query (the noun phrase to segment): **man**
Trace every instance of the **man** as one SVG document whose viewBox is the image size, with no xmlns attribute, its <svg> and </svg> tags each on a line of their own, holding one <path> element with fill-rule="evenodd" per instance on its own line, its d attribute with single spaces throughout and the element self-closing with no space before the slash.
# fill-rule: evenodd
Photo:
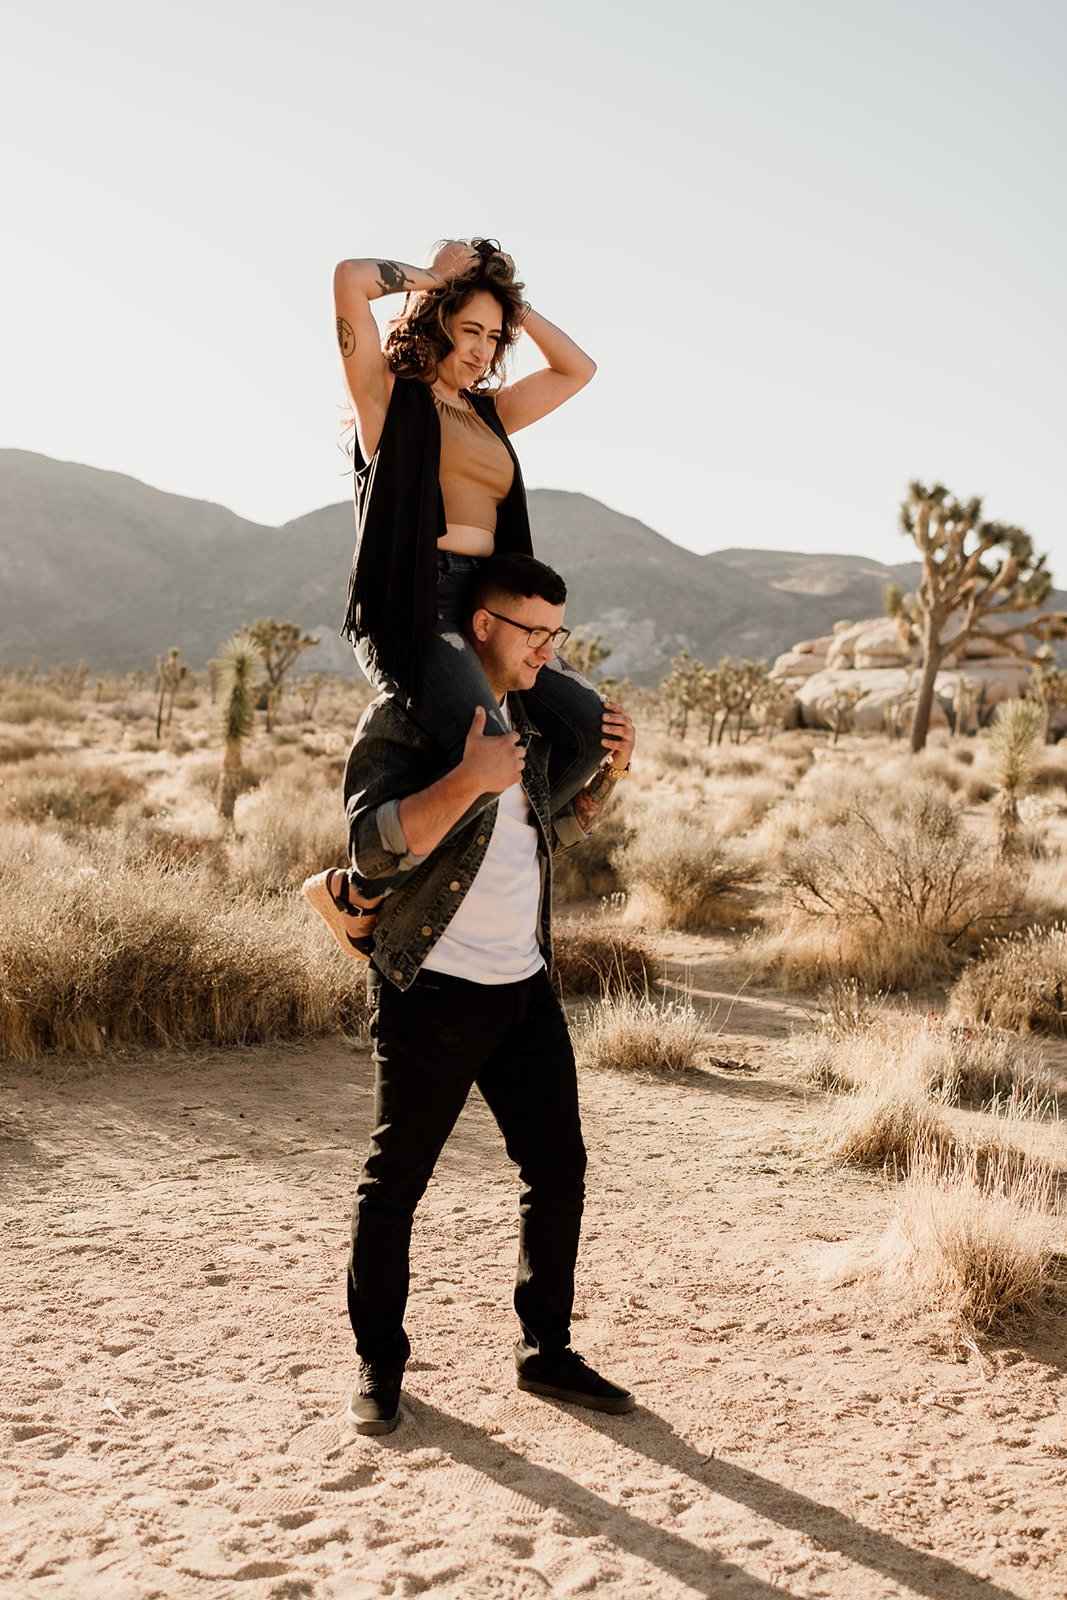
<svg viewBox="0 0 1067 1600">
<path fill-rule="evenodd" d="M 348 1306 L 361 1366 L 348 1417 L 362 1433 L 385 1433 L 397 1426 L 402 1377 L 410 1346 L 403 1326 L 412 1217 L 472 1085 L 477 1082 L 521 1175 L 519 1259 L 514 1301 L 522 1332 L 516 1350 L 518 1388 L 618 1414 L 633 1409 L 633 1396 L 595 1373 L 570 1346 L 570 1319 L 586 1170 L 573 1054 L 563 1012 L 550 982 L 551 852 L 582 840 L 631 759 L 634 725 L 620 706 L 605 701 L 602 742 L 611 755 L 589 784 L 554 816 L 549 814 L 548 745 L 525 715 L 522 698 L 564 637 L 565 583 L 553 570 L 525 555 L 498 555 L 485 562 L 477 575 L 467 633 L 512 731 L 486 737 L 484 709 L 476 710 L 459 764 L 439 777 L 439 756 L 394 697 L 375 700 L 360 722 L 346 770 L 345 789 L 351 860 L 362 880 L 395 880 L 378 916 L 369 978 L 376 1071 L 375 1129 L 357 1192 L 348 1275 Z M 499 798 L 467 816 L 488 793 Z"/>
</svg>

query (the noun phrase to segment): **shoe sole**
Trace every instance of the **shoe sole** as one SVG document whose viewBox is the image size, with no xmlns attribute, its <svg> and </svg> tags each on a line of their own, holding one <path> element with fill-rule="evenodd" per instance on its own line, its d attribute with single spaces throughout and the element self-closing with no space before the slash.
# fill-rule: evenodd
<svg viewBox="0 0 1067 1600">
<path fill-rule="evenodd" d="M 556 1399 L 607 1414 L 625 1414 L 634 1410 L 636 1402 L 632 1394 L 625 1394 L 615 1398 L 599 1398 L 576 1391 L 524 1378 L 521 1374 L 516 1377 L 518 1390 Z"/>
<path fill-rule="evenodd" d="M 362 950 L 352 945 L 346 925 L 345 913 L 336 906 L 327 886 L 328 871 L 307 878 L 301 888 L 301 894 L 308 904 L 322 919 L 343 954 L 365 964 L 370 962 L 370 949 Z M 370 943 L 376 918 L 370 924 L 361 942 Z"/>
<path fill-rule="evenodd" d="M 382 1435 L 394 1431 L 398 1425 L 400 1418 L 399 1410 L 390 1418 L 364 1418 L 355 1413 L 349 1403 L 346 1414 L 348 1421 L 357 1433 L 365 1435 Z"/>
</svg>

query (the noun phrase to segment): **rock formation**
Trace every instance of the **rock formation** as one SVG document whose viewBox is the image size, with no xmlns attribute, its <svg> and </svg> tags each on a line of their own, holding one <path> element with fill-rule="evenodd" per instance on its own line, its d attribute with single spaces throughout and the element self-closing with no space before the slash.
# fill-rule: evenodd
<svg viewBox="0 0 1067 1600">
<path fill-rule="evenodd" d="M 775 661 L 770 676 L 795 693 L 799 723 L 809 727 L 833 727 L 835 705 L 846 692 L 860 688 L 861 696 L 849 714 L 848 725 L 857 732 L 902 731 L 910 720 L 921 664 L 920 648 L 909 640 L 907 627 L 894 618 L 880 617 L 856 622 L 838 621 L 832 634 L 799 642 Z M 1012 654 L 1012 645 L 1022 642 L 1005 631 L 1002 640 L 968 637 L 957 651 L 950 650 L 937 677 L 931 726 L 957 726 L 969 732 L 1002 701 L 1022 695 L 1026 686 L 1030 665 Z"/>
</svg>

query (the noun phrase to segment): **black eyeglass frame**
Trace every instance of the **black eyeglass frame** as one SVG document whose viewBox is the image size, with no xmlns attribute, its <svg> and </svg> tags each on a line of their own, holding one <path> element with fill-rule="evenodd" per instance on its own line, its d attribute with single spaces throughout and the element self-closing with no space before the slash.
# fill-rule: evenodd
<svg viewBox="0 0 1067 1600">
<path fill-rule="evenodd" d="M 562 626 L 554 630 L 549 630 L 543 627 L 530 628 L 488 608 L 482 608 L 495 618 L 527 633 L 527 642 L 531 648 L 541 648 L 547 643 L 551 642 L 554 650 L 561 648 L 571 636 L 572 630 Z M 541 638 L 534 638 L 539 634 Z"/>
</svg>

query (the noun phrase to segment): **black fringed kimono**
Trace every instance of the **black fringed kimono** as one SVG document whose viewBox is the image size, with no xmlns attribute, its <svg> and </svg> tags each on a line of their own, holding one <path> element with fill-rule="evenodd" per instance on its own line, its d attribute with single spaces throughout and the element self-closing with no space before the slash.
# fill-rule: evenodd
<svg viewBox="0 0 1067 1600">
<path fill-rule="evenodd" d="M 356 439 L 354 479 L 356 542 L 343 635 L 351 640 L 368 639 L 380 669 L 409 691 L 416 681 L 425 644 L 436 623 L 437 540 L 445 534 L 444 508 L 439 484 L 440 426 L 429 385 L 420 379 L 396 377 L 378 448 L 369 463 L 364 462 Z M 514 480 L 508 494 L 498 508 L 494 551 L 533 554 L 521 468 L 498 416 L 492 395 L 463 391 L 479 415 L 503 441 L 514 463 Z"/>
</svg>

